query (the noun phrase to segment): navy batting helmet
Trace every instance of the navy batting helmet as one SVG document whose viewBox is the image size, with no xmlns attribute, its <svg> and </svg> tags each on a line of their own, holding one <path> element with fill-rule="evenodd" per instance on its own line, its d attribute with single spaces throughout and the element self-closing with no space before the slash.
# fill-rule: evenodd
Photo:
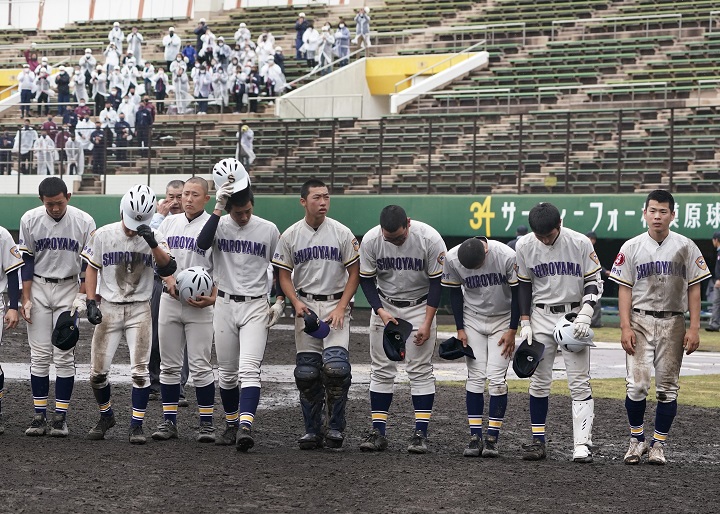
<svg viewBox="0 0 720 514">
<path fill-rule="evenodd" d="M 520 378 L 527 378 L 533 375 L 541 360 L 545 348 L 544 345 L 534 340 L 530 345 L 526 339 L 520 345 L 515 352 L 513 360 L 513 369 L 516 375 Z"/>
<path fill-rule="evenodd" d="M 77 316 L 71 316 L 70 311 L 64 311 L 59 316 L 52 334 L 51 339 L 52 344 L 62 350 L 68 350 L 72 348 L 76 345 L 79 338 L 79 334 Z"/>
<path fill-rule="evenodd" d="M 402 361 L 405 357 L 405 352 L 406 342 L 413 329 L 412 324 L 402 319 L 396 318 L 397 324 L 390 322 L 385 326 L 383 337 L 383 347 L 386 354 L 389 359 L 395 361 Z"/>
</svg>

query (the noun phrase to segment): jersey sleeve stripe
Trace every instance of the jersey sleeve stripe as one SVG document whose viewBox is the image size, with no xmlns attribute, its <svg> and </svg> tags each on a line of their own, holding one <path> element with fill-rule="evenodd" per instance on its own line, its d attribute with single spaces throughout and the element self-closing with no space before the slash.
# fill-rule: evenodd
<svg viewBox="0 0 720 514">
<path fill-rule="evenodd" d="M 618 277 L 611 276 L 610 275 L 609 280 L 613 281 L 621 285 L 624 285 L 632 288 L 634 284 L 623 280 Z"/>
<path fill-rule="evenodd" d="M 598 266 L 598 267 L 589 272 L 584 275 L 584 278 L 588 278 L 590 276 L 595 274 L 601 270 L 601 266 Z"/>
<path fill-rule="evenodd" d="M 711 275 L 708 271 L 707 273 L 690 281 L 688 281 L 688 286 L 695 284 L 704 280 L 710 277 Z"/>
<path fill-rule="evenodd" d="M 5 274 L 7 274 L 23 266 L 25 262 L 21 261 L 20 262 L 16 262 L 14 265 L 10 266 L 4 270 Z"/>
<path fill-rule="evenodd" d="M 30 255 L 34 255 L 34 254 L 27 246 L 23 245 L 19 245 L 18 247 L 18 251 L 22 253 L 26 253 Z"/>
<path fill-rule="evenodd" d="M 516 286 L 518 284 L 518 280 L 513 280 L 515 281 L 508 281 L 508 284 L 511 286 Z"/>
<path fill-rule="evenodd" d="M 350 266 L 356 262 L 359 261 L 359 255 L 355 255 L 354 258 L 344 264 L 345 267 L 349 267 Z"/>
<path fill-rule="evenodd" d="M 98 263 L 93 262 L 90 258 L 90 257 L 83 253 L 82 254 L 81 252 L 80 257 L 93 267 L 98 270 L 102 269 L 102 265 Z"/>
<path fill-rule="evenodd" d="M 462 283 L 461 282 L 441 281 L 442 286 L 448 287 L 455 288 L 461 287 Z"/>
<path fill-rule="evenodd" d="M 360 272 L 360 276 L 366 278 L 371 278 L 376 276 L 377 275 L 377 271 L 376 270 L 370 271 L 363 271 L 361 268 Z"/>
<path fill-rule="evenodd" d="M 517 276 L 518 280 L 518 281 L 523 282 L 531 282 L 530 277 L 525 277 L 518 274 Z"/>
<path fill-rule="evenodd" d="M 272 263 L 273 265 L 291 272 L 293 271 L 293 267 L 291 266 L 286 265 L 285 263 L 274 260 L 272 260 Z"/>
<path fill-rule="evenodd" d="M 429 274 L 427 275 L 431 278 L 435 278 L 438 277 L 442 275 L 442 270 L 439 271 L 433 274 Z"/>
</svg>

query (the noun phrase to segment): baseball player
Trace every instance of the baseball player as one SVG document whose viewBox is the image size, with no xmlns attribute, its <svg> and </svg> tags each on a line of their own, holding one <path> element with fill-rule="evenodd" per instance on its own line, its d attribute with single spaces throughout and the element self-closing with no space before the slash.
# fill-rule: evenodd
<svg viewBox="0 0 720 514">
<path fill-rule="evenodd" d="M 4 328 L 15 328 L 19 322 L 18 307 L 20 295 L 18 269 L 24 265 L 22 256 L 11 235 L 4 227 L 0 227 L 0 290 L 4 290 L 6 284 L 8 288 L 9 305 L 4 317 Z M 2 411 L 2 402 L 4 394 L 4 373 L 0 365 L 0 434 L 4 433 L 5 427 L 4 427 Z M 0 309 L 4 309 L 4 300 L 0 294 Z M 2 338 L 3 324 L 0 324 L 0 341 Z"/>
<path fill-rule="evenodd" d="M 576 312 L 577 316 L 573 323 L 573 335 L 578 338 L 588 336 L 595 303 L 599 301 L 602 290 L 599 261 L 588 238 L 577 232 L 562 226 L 559 210 L 551 203 L 540 203 L 531 209 L 528 221 L 534 234 L 522 237 L 516 244 L 517 276 L 519 283 L 518 294 L 521 318 L 521 338 L 532 344 L 544 344 L 545 356 L 530 379 L 529 404 L 532 429 L 532 442 L 523 446 L 525 460 L 540 460 L 546 457 L 545 428 L 552 377 L 552 367 L 558 346 L 552 332 L 558 320 L 567 313 Z M 590 383 L 590 351 L 587 345 L 578 352 L 563 351 L 568 383 L 572 400 L 574 447 L 573 460 L 577 462 L 592 463 L 591 437 L 594 414 L 594 405 Z"/>
<path fill-rule="evenodd" d="M 129 348 L 132 379 L 132 416 L 129 432 L 129 441 L 133 444 L 144 444 L 146 440 L 142 425 L 148 400 L 150 383 L 148 365 L 151 348 L 151 316 L 149 303 L 153 285 L 153 265 L 161 277 L 171 276 L 177 268 L 164 239 L 160 237 L 147 225 L 155 212 L 155 195 L 149 187 L 136 184 L 121 199 L 121 221 L 107 225 L 96 230 L 82 251 L 81 256 L 88 264 L 86 275 L 87 303 L 87 318 L 96 326 L 91 345 L 91 365 L 90 382 L 100 410 L 100 421 L 88 432 L 88 440 L 103 440 L 107 430 L 116 424 L 111 402 L 111 389 L 108 376 L 113 357 L 123 334 Z M 104 316 L 97 302 L 101 299 Z"/>
<path fill-rule="evenodd" d="M 383 349 L 383 330 L 388 323 L 397 323 L 396 318 L 404 319 L 413 325 L 412 340 L 414 344 L 408 344 L 406 356 L 406 370 L 410 380 L 412 400 L 415 412 L 415 429 L 408 448 L 409 453 L 427 453 L 427 431 L 434 401 L 435 379 L 431 362 L 436 340 L 436 328 L 435 315 L 440 301 L 442 276 L 446 247 L 439 233 L 429 225 L 418 221 L 411 222 L 403 208 L 396 205 L 388 205 L 381 211 L 379 224 L 364 235 L 361 250 L 360 274 L 363 291 L 373 310 L 370 321 L 370 347 L 371 363 L 370 396 L 373 429 L 359 447 L 364 451 L 383 451 L 387 446 L 385 431 L 389 409 L 393 398 L 394 381 L 397 371 L 395 362 L 388 359 Z"/>
<path fill-rule="evenodd" d="M 297 441 L 301 449 L 322 448 L 324 440 L 329 448 L 340 448 L 344 442 L 345 412 L 348 391 L 351 383 L 351 367 L 349 361 L 349 303 L 357 289 L 359 281 L 359 243 L 349 228 L 327 216 L 330 200 L 329 190 L 321 180 L 311 179 L 304 183 L 301 189 L 301 204 L 305 210 L 305 217 L 291 226 L 282 235 L 272 262 L 278 267 L 281 289 L 293 305 L 296 315 L 295 327 L 296 355 L 295 379 L 299 392 L 306 433 Z M 311 311 L 331 326 L 331 332 L 323 340 L 313 337 L 303 331 L 304 325 L 303 317 Z M 323 426 L 324 404 L 327 400 L 328 427 L 326 433 Z"/>
<path fill-rule="evenodd" d="M 66 437 L 68 433 L 66 417 L 74 385 L 75 369 L 74 350 L 61 350 L 52 345 L 50 337 L 61 311 L 84 311 L 85 295 L 83 276 L 86 266 L 81 262 L 80 253 L 95 228 L 95 223 L 91 216 L 83 211 L 68 205 L 71 196 L 64 181 L 57 177 L 48 177 L 39 184 L 39 196 L 43 205 L 27 212 L 20 218 L 19 249 L 26 263 L 21 270 L 23 285 L 21 314 L 27 323 L 28 339 L 31 352 L 31 384 L 35 414 L 31 424 L 24 434 L 31 436 L 44 436 L 48 431 L 46 415 L 48 401 L 50 364 L 54 362 L 56 369 L 55 396 L 55 410 L 49 431 L 52 437 Z"/>
<path fill-rule="evenodd" d="M 280 320 L 285 298 L 279 295 L 273 307 L 269 306 L 267 293 L 269 288 L 267 270 L 281 234 L 274 224 L 253 214 L 254 196 L 249 186 L 233 194 L 233 182 L 229 182 L 217 191 L 217 204 L 197 241 L 200 248 L 213 248 L 214 274 L 218 289 L 213 325 L 219 374 L 220 394 L 226 418 L 225 428 L 215 439 L 215 445 L 236 445 L 236 450 L 245 452 L 254 446 L 252 428 L 260 396 L 260 368 L 265 350 L 269 328 Z M 224 209 L 229 216 L 221 216 Z"/>
<path fill-rule="evenodd" d="M 507 404 L 507 389 L 506 374 L 513 353 L 519 318 L 515 252 L 507 245 L 481 237 L 474 237 L 448 251 L 442 275 L 442 285 L 449 288 L 458 339 L 466 346 L 471 346 L 476 359 L 466 358 L 468 377 L 466 385 L 466 403 L 471 439 L 463 454 L 468 457 L 498 457 L 498 436 L 502 425 Z M 489 379 L 488 431 L 483 445 L 482 433 L 485 381 Z"/>
<path fill-rule="evenodd" d="M 621 326 L 621 344 L 626 352 L 627 386 L 626 407 L 631 436 L 629 448 L 624 458 L 625 464 L 638 464 L 643 454 L 648 453 L 648 463 L 665 465 L 664 447 L 670 428 L 677 411 L 678 380 L 684 351 L 689 355 L 697 349 L 700 343 L 701 282 L 711 276 L 700 250 L 693 241 L 670 230 L 670 224 L 675 216 L 675 204 L 673 196 L 665 190 L 654 190 L 647 197 L 643 214 L 649 230 L 623 244 L 611 270 L 610 279 L 619 284 L 619 311 Z M 657 406 L 653 436 L 649 448 L 644 433 L 644 416 L 653 367 L 655 372 Z M 686 329 L 684 314 L 689 309 L 691 325 Z"/>
<path fill-rule="evenodd" d="M 213 306 L 215 302 L 216 288 L 210 296 L 200 296 L 185 303 L 178 298 L 175 281 L 178 272 L 199 265 L 212 274 L 213 265 L 210 250 L 197 247 L 197 238 L 210 215 L 205 212 L 205 204 L 210 200 L 208 182 L 201 177 L 193 177 L 184 183 L 182 191 L 182 206 L 184 213 L 171 215 L 165 218 L 157 230 L 164 237 L 179 269 L 173 276 L 165 278 L 166 286 L 159 303 L 158 330 L 160 346 L 160 381 L 164 420 L 152 435 L 153 439 L 164 440 L 178 437 L 176 420 L 181 391 L 181 378 L 187 345 L 187 358 L 194 382 L 200 418 L 199 432 L 196 438 L 198 442 L 214 442 L 213 412 L 215 393 L 214 375 L 210 361 L 213 336 Z"/>
</svg>

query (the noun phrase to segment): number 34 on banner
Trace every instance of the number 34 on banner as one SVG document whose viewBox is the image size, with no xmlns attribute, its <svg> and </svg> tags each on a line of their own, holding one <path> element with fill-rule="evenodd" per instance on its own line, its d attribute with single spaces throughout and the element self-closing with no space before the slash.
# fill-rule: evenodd
<svg viewBox="0 0 720 514">
<path fill-rule="evenodd" d="M 469 210 L 473 213 L 473 215 L 469 222 L 470 227 L 474 230 L 481 230 L 484 221 L 485 225 L 485 237 L 491 237 L 491 229 L 490 220 L 495 218 L 495 213 L 491 211 L 491 197 L 488 195 L 482 203 L 477 201 L 472 203 Z"/>
</svg>

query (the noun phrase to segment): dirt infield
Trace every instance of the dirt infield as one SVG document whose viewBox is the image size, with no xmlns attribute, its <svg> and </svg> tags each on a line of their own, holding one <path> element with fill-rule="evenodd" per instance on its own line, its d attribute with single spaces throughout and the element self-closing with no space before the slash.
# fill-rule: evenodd
<svg viewBox="0 0 720 514">
<path fill-rule="evenodd" d="M 720 410 L 681 406 L 672 430 L 665 467 L 622 465 L 627 442 L 627 424 L 622 401 L 596 399 L 594 442 L 597 446 L 593 465 L 571 463 L 572 429 L 569 397 L 551 397 L 548 425 L 548 460 L 537 463 L 521 461 L 520 445 L 530 434 L 527 395 L 511 395 L 501 438 L 500 459 L 468 459 L 461 456 L 468 437 L 463 386 L 440 383 L 430 428 L 429 455 L 407 455 L 406 444 L 414 424 L 408 387 L 398 386 L 388 422 L 389 450 L 380 454 L 362 454 L 357 447 L 369 425 L 367 386 L 353 386 L 348 407 L 347 439 L 343 450 L 300 451 L 294 441 L 302 432 L 302 420 L 292 385 L 265 382 L 254 431 L 257 445 L 246 455 L 232 448 L 203 445 L 194 442 L 195 400 L 189 389 L 190 408 L 179 411 L 180 440 L 133 446 L 126 442 L 130 413 L 129 385 L 113 386 L 113 399 L 118 425 L 109 431 L 107 441 L 87 441 L 84 436 L 99 416 L 88 382 L 77 383 L 68 417 L 70 435 L 67 439 L 31 438 L 22 435 L 33 413 L 29 382 L 9 381 L 3 407 L 7 430 L 0 438 L 3 461 L 3 479 L 0 483 L 0 512 L 311 512 L 578 512 L 716 512 L 720 488 Z M 290 364 L 294 350 L 291 331 L 274 331 L 265 362 Z M 0 354 L 1 362 L 29 360 L 23 329 L 6 335 Z M 367 362 L 367 335 L 352 334 L 352 362 Z M 151 402 L 146 417 L 146 434 L 162 419 L 161 402 Z M 89 346 L 84 336 L 77 353 L 79 362 L 89 361 Z M 127 362 L 127 351 L 119 352 L 115 362 Z M 216 401 L 216 424 L 221 422 L 219 397 Z M 652 405 L 646 417 L 652 430 Z"/>
</svg>

